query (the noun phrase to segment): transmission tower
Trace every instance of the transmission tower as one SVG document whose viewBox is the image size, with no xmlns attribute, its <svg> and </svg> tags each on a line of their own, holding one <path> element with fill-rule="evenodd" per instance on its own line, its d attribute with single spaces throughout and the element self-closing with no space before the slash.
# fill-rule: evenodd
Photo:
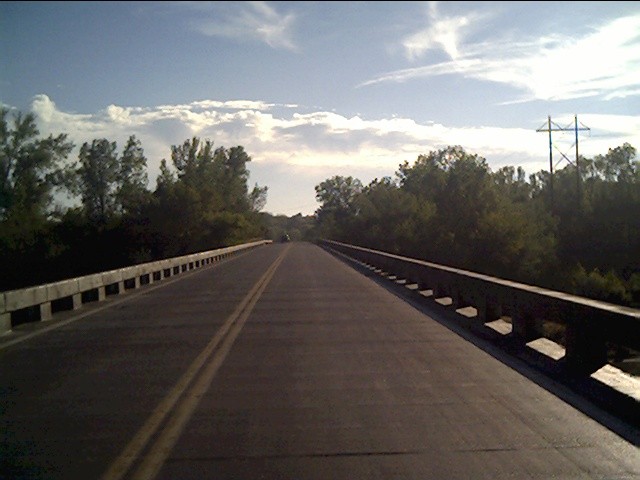
<svg viewBox="0 0 640 480">
<path fill-rule="evenodd" d="M 551 120 L 549 115 L 546 123 L 536 130 L 538 132 L 548 132 L 549 138 L 549 151 L 550 173 L 550 196 L 552 208 L 554 204 L 553 175 L 554 175 L 553 150 L 552 132 L 555 131 L 561 132 L 570 131 L 575 131 L 575 156 L 576 178 L 576 189 L 578 205 L 580 205 L 580 182 L 579 159 L 579 131 L 588 131 L 591 129 L 585 126 L 581 123 L 578 125 L 577 115 L 574 115 L 574 120 L 573 124 L 565 127 L 561 127 Z M 568 162 L 572 164 L 574 163 L 562 152 L 558 149 L 561 156 Z"/>
</svg>

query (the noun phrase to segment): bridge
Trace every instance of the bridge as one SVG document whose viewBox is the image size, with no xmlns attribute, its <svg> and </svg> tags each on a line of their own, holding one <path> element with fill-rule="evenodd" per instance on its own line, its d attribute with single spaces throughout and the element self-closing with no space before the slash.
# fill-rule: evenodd
<svg viewBox="0 0 640 480">
<path fill-rule="evenodd" d="M 640 479 L 640 429 L 638 400 L 595 383 L 591 375 L 606 359 L 604 347 L 614 341 L 637 349 L 638 312 L 335 242 L 319 244 L 255 242 L 243 245 L 0 294 L 0 479 L 516 479 Z M 568 342 L 564 357 L 543 359 L 529 345 L 543 318 L 552 315 L 565 324 Z M 509 318 L 509 332 L 487 326 Z"/>
</svg>

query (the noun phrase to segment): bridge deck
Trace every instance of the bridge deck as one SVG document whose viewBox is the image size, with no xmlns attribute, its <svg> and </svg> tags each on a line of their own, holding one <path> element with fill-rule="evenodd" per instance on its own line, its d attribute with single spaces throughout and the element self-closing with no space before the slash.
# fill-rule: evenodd
<svg viewBox="0 0 640 480">
<path fill-rule="evenodd" d="M 0 339 L 0 478 L 95 479 L 146 478 L 175 479 L 459 479 L 640 478 L 639 449 L 315 245 L 301 243 L 267 245 L 195 272 L 59 316 L 49 323 L 22 325 Z"/>
</svg>

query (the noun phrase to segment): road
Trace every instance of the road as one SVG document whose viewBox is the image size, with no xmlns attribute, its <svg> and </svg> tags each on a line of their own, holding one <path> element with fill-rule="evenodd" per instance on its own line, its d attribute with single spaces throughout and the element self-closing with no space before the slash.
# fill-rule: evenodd
<svg viewBox="0 0 640 480">
<path fill-rule="evenodd" d="M 640 450 L 634 445 L 356 270 L 315 245 L 296 242 L 263 246 L 207 267 L 59 315 L 51 322 L 21 325 L 0 339 L 0 479 L 369 479 L 640 479 Z"/>
</svg>

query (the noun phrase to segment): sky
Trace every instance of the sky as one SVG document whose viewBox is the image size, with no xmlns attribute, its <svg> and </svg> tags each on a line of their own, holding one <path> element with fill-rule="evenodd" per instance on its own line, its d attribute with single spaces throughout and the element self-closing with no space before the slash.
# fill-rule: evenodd
<svg viewBox="0 0 640 480">
<path fill-rule="evenodd" d="M 550 169 L 548 118 L 554 130 L 552 140 L 554 170 L 565 167 L 575 157 L 575 123 L 577 118 L 579 154 L 590 158 L 627 143 L 640 149 L 640 2 L 167 2 L 6 2 L 0 2 L 0 104 L 14 112 L 35 112 L 41 135 L 66 133 L 77 147 L 67 161 L 75 162 L 80 145 L 102 137 L 117 143 L 120 152 L 131 134 L 140 140 L 148 163 L 149 189 L 154 189 L 162 158 L 171 164 L 171 147 L 194 137 L 213 141 L 215 147 L 243 146 L 251 158 L 249 185 L 269 188 L 264 211 L 277 215 L 311 215 L 318 207 L 314 186 L 336 175 L 351 176 L 366 184 L 377 178 L 394 177 L 403 161 L 412 164 L 422 154 L 457 145 L 485 159 L 493 172 L 504 166 L 522 167 L 528 174 Z"/>
</svg>

